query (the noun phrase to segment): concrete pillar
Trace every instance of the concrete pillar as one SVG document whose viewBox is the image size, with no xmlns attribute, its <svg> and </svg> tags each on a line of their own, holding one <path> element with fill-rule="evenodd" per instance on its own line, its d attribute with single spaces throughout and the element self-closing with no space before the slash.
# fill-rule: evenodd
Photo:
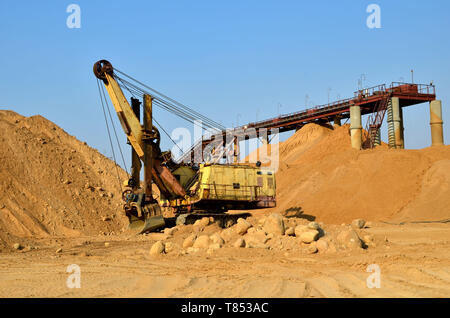
<svg viewBox="0 0 450 318">
<path fill-rule="evenodd" d="M 399 98 L 397 97 L 393 97 L 391 98 L 392 110 L 393 120 L 394 130 L 395 142 L 396 148 L 404 149 L 403 130 L 403 120 L 402 111 L 400 107 Z"/>
<path fill-rule="evenodd" d="M 435 146 L 444 145 L 443 131 L 442 108 L 442 104 L 440 100 L 435 100 L 430 102 L 430 123 L 432 143 L 432 146 Z"/>
<path fill-rule="evenodd" d="M 354 105 L 350 107 L 350 126 L 351 142 L 352 148 L 358 149 L 359 151 L 362 147 L 362 134 L 361 115 L 361 111 L 360 106 L 356 105 Z"/>
</svg>

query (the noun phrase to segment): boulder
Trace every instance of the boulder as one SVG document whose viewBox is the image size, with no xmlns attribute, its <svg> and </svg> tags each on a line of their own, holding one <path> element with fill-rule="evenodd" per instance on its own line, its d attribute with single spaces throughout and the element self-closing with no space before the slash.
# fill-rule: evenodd
<svg viewBox="0 0 450 318">
<path fill-rule="evenodd" d="M 195 227 L 203 226 L 202 220 L 200 219 L 198 220 L 196 220 L 193 225 Z"/>
<path fill-rule="evenodd" d="M 366 220 L 360 219 L 356 219 L 352 221 L 352 227 L 354 227 L 356 229 L 362 229 L 364 226 L 366 222 L 364 221 Z"/>
<path fill-rule="evenodd" d="M 307 252 L 309 253 L 307 254 L 313 254 L 318 252 L 318 249 L 315 244 L 310 244 L 312 245 L 308 246 Z"/>
<path fill-rule="evenodd" d="M 246 244 L 244 239 L 243 238 L 239 238 L 233 243 L 233 247 L 240 248 L 245 247 Z"/>
<path fill-rule="evenodd" d="M 165 251 L 165 253 L 169 253 L 175 250 L 175 246 L 174 243 L 170 242 L 166 242 L 165 245 L 164 253 Z"/>
<path fill-rule="evenodd" d="M 296 237 L 300 237 L 302 233 L 303 233 L 309 230 L 309 228 L 305 225 L 299 225 L 295 227 L 294 232 Z"/>
<path fill-rule="evenodd" d="M 157 241 L 157 242 L 153 244 L 150 250 L 150 255 L 152 256 L 159 255 L 163 253 L 165 249 L 165 246 L 163 242 L 161 241 Z"/>
<path fill-rule="evenodd" d="M 342 231 L 337 237 L 337 241 L 344 247 L 353 248 L 361 248 L 362 246 L 362 242 L 360 238 L 356 232 L 352 229 Z"/>
<path fill-rule="evenodd" d="M 196 235 L 194 234 L 193 234 L 189 236 L 184 240 L 183 244 L 183 248 L 188 248 L 193 246 L 196 239 Z"/>
<path fill-rule="evenodd" d="M 317 240 L 319 235 L 319 231 L 315 230 L 309 230 L 305 232 L 303 232 L 300 236 L 300 240 L 304 243 L 310 244 L 311 243 Z"/>
<path fill-rule="evenodd" d="M 230 227 L 232 228 L 227 228 L 223 230 L 222 231 L 220 235 L 225 241 L 230 241 L 233 237 L 235 233 L 235 231 L 234 227 Z"/>
<path fill-rule="evenodd" d="M 216 233 L 210 236 L 210 241 L 214 244 L 220 244 L 218 245 L 223 246 L 225 242 L 224 241 L 222 237 L 221 237 L 219 233 Z"/>
<path fill-rule="evenodd" d="M 177 227 L 174 227 L 170 228 L 165 228 L 164 230 L 164 234 L 166 234 L 168 236 L 173 236 L 173 235 L 178 229 Z"/>
<path fill-rule="evenodd" d="M 258 225 L 263 226 L 266 220 L 266 217 L 263 217 L 258 220 Z"/>
<path fill-rule="evenodd" d="M 322 253 L 327 251 L 329 246 L 328 241 L 322 238 L 317 241 L 315 245 L 317 247 L 318 251 Z"/>
<path fill-rule="evenodd" d="M 263 228 L 266 233 L 272 233 L 275 235 L 284 235 L 285 231 L 284 223 L 283 218 L 279 213 L 273 213 L 266 218 L 264 223 Z"/>
<path fill-rule="evenodd" d="M 295 229 L 294 227 L 290 227 L 285 230 L 285 235 L 290 236 L 294 236 L 295 234 Z"/>
<path fill-rule="evenodd" d="M 310 229 L 315 230 L 319 230 L 320 228 L 319 224 L 316 222 L 311 222 L 306 226 Z"/>
<path fill-rule="evenodd" d="M 264 232 L 260 231 L 259 232 L 252 234 L 248 234 L 244 236 L 245 243 L 247 248 L 266 248 L 265 242 L 266 243 L 268 239 Z"/>
<path fill-rule="evenodd" d="M 254 227 L 252 227 L 248 229 L 247 232 L 247 233 L 251 234 L 256 232 L 258 229 Z"/>
<path fill-rule="evenodd" d="M 202 217 L 204 218 L 200 219 L 200 224 L 205 227 L 209 225 L 210 223 L 210 218 L 208 217 Z"/>
<path fill-rule="evenodd" d="M 188 248 L 187 248 L 186 252 L 189 253 L 195 253 L 199 251 L 199 248 L 190 247 Z"/>
<path fill-rule="evenodd" d="M 235 226 L 236 232 L 240 235 L 244 235 L 247 231 L 248 229 L 252 227 L 252 225 L 246 220 L 242 218 L 240 218 L 237 220 L 237 224 Z"/>
<path fill-rule="evenodd" d="M 204 248 L 204 249 L 208 248 L 210 243 L 210 239 L 208 235 L 200 235 L 195 241 L 193 245 L 194 248 Z"/>
<path fill-rule="evenodd" d="M 212 251 L 220 249 L 222 246 L 218 243 L 214 243 L 210 245 L 209 246 L 208 250 L 214 250 Z"/>
</svg>

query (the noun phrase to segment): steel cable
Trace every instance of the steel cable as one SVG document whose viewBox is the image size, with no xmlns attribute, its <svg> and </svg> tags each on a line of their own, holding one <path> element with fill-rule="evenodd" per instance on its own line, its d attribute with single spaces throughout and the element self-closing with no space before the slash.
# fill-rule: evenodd
<svg viewBox="0 0 450 318">
<path fill-rule="evenodd" d="M 110 132 L 109 126 L 106 114 L 105 107 L 101 90 L 99 81 L 97 78 L 97 83 L 99 94 L 101 100 L 101 104 L 104 116 L 106 126 L 108 134 L 110 144 L 113 157 L 116 171 L 117 177 L 119 184 L 120 191 L 122 192 L 122 184 L 120 178 L 119 170 L 118 169 L 116 160 L 115 153 Z"/>
</svg>

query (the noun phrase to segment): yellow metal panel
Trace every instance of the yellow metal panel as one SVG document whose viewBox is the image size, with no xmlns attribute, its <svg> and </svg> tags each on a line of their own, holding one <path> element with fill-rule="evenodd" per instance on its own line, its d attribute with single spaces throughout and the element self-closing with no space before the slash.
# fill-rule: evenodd
<svg viewBox="0 0 450 318">
<path fill-rule="evenodd" d="M 115 79 L 111 76 L 109 74 L 105 73 L 107 80 L 105 86 L 112 101 L 113 105 L 121 120 L 122 125 L 125 125 L 124 129 L 130 142 L 135 150 L 138 156 L 143 160 L 144 153 L 143 149 L 142 138 L 142 127 L 138 119 L 135 115 L 132 109 L 123 93 Z"/>
</svg>

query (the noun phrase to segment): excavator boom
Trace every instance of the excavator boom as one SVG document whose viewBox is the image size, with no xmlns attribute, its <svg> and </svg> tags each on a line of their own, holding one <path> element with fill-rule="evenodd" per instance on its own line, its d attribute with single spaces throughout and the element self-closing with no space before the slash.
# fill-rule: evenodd
<svg viewBox="0 0 450 318">
<path fill-rule="evenodd" d="M 134 151 L 133 155 L 138 157 L 143 163 L 144 167 L 144 192 L 138 200 L 135 192 L 140 188 L 139 173 L 141 164 L 133 160 L 134 164 L 133 168 L 138 171 L 133 174 L 133 178 L 138 180 L 131 180 L 128 184 L 132 189 L 127 189 L 124 194 L 124 197 L 128 197 L 129 206 L 125 208 L 129 217 L 131 226 L 135 228 L 135 223 L 143 224 L 144 227 L 137 232 L 146 231 L 145 224 L 148 223 L 147 219 L 156 217 L 162 220 L 161 212 L 157 201 L 153 198 L 152 191 L 152 181 L 156 184 L 162 196 L 167 199 L 183 198 L 186 194 L 184 189 L 175 177 L 164 163 L 159 145 L 160 139 L 159 131 L 152 125 L 152 97 L 148 95 L 144 95 L 144 108 L 143 125 L 140 123 L 139 114 L 136 116 L 136 110 L 131 107 L 114 75 L 114 70 L 110 62 L 104 60 L 100 60 L 94 64 L 94 73 L 96 77 L 102 81 L 109 95 L 122 127 Z"/>
</svg>

